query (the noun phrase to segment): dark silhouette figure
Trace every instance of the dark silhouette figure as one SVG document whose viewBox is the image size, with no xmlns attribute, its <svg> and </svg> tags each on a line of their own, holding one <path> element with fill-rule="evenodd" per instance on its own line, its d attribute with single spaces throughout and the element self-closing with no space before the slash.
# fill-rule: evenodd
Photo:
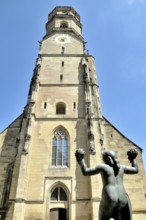
<svg viewBox="0 0 146 220">
<path fill-rule="evenodd" d="M 137 153 L 136 149 L 131 149 L 127 152 L 128 158 L 132 166 L 131 167 L 123 165 L 120 165 L 119 161 L 118 161 L 116 152 L 109 150 L 103 152 L 102 154 L 105 164 L 97 165 L 96 167 L 92 168 L 88 168 L 86 164 L 84 159 L 84 155 L 85 153 L 83 149 L 78 149 L 75 154 L 77 161 L 81 167 L 81 168 L 83 175 L 88 176 L 95 175 L 100 173 L 102 178 L 103 186 L 102 192 L 102 196 L 99 209 L 99 220 L 110 220 L 108 219 L 112 218 L 115 220 L 132 220 L 132 211 L 130 201 L 128 196 L 126 193 L 123 183 L 123 177 L 124 173 L 129 174 L 134 174 L 138 173 L 138 168 L 137 164 L 136 159 L 138 153 Z"/>
</svg>

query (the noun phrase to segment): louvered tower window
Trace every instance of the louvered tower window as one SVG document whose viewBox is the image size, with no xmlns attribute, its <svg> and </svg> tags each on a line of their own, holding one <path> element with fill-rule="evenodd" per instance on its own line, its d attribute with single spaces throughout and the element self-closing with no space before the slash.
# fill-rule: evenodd
<svg viewBox="0 0 146 220">
<path fill-rule="evenodd" d="M 68 28 L 68 23 L 67 22 L 63 22 L 60 24 L 60 28 Z"/>
<path fill-rule="evenodd" d="M 66 108 L 64 103 L 62 102 L 60 102 L 56 104 L 56 114 L 65 114 L 66 112 Z M 63 77 L 62 78 L 63 80 Z M 60 79 L 61 81 L 61 78 Z"/>
</svg>

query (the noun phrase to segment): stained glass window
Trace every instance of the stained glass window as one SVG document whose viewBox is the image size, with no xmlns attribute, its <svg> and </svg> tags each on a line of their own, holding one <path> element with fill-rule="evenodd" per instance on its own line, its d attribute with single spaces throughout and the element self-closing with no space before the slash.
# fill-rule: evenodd
<svg viewBox="0 0 146 220">
<path fill-rule="evenodd" d="M 66 134 L 62 129 L 59 129 L 54 132 L 53 142 L 52 151 L 52 165 L 55 166 L 68 166 L 68 138 Z"/>
</svg>

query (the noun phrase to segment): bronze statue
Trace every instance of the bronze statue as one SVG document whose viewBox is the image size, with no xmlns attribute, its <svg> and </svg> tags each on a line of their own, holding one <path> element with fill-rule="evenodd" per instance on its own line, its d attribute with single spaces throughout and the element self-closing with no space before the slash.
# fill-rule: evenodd
<svg viewBox="0 0 146 220">
<path fill-rule="evenodd" d="M 78 149 L 75 154 L 77 161 L 81 167 L 81 168 L 83 175 L 88 176 L 95 175 L 100 173 L 102 178 L 103 186 L 102 192 L 102 196 L 99 209 L 99 220 L 110 220 L 108 219 L 112 218 L 115 220 L 132 220 L 132 211 L 130 201 L 128 196 L 126 193 L 123 183 L 123 177 L 124 173 L 129 174 L 134 174 L 138 173 L 138 168 L 137 164 L 136 159 L 138 153 L 137 153 L 136 149 L 131 149 L 127 152 L 128 158 L 132 166 L 131 167 L 123 165 L 120 165 L 119 161 L 118 161 L 116 152 L 109 150 L 104 151 L 102 154 L 105 164 L 97 165 L 96 167 L 92 168 L 88 168 L 86 164 L 84 159 L 84 155 L 85 153 L 83 149 Z"/>
</svg>

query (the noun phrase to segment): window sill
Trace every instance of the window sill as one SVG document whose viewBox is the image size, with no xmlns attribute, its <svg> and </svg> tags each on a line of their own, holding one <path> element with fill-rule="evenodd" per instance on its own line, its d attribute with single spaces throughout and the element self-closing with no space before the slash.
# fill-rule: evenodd
<svg viewBox="0 0 146 220">
<path fill-rule="evenodd" d="M 68 169 L 70 167 L 66 166 L 50 166 L 50 168 L 55 169 Z"/>
</svg>

